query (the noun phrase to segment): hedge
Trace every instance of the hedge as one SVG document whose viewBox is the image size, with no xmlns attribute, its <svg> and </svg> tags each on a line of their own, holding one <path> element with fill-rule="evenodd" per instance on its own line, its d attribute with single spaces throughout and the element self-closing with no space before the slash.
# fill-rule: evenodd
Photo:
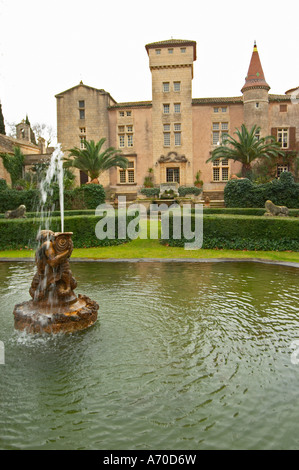
<svg viewBox="0 0 299 470">
<path fill-rule="evenodd" d="M 158 188 L 142 188 L 140 192 L 144 195 L 150 198 L 153 197 L 158 197 L 159 195 L 160 189 Z"/>
<path fill-rule="evenodd" d="M 70 190 L 64 190 L 64 204 L 65 210 L 80 209 L 94 209 L 99 205 L 105 202 L 105 193 L 103 185 L 89 184 Z M 4 212 L 8 210 L 16 209 L 21 205 L 26 205 L 26 212 L 33 212 L 37 210 L 40 204 L 40 191 L 37 189 L 25 190 L 5 189 L 0 191 L 0 212 Z M 58 186 L 54 186 L 53 196 L 48 203 L 49 207 L 54 204 L 55 209 L 59 210 L 59 191 Z"/>
<path fill-rule="evenodd" d="M 118 239 L 118 216 L 115 217 L 115 239 L 110 239 L 106 238 L 102 240 L 97 238 L 95 234 L 96 223 L 104 217 L 90 215 L 85 215 L 81 216 L 66 216 L 64 219 L 64 231 L 74 232 L 72 237 L 75 248 L 117 245 L 124 243 L 129 240 L 128 237 L 125 239 Z M 37 218 L 35 219 L 0 219 L 0 250 L 11 249 L 29 248 L 36 249 L 36 237 L 39 230 L 41 220 Z M 61 217 L 54 217 L 51 219 L 50 230 L 59 232 L 61 229 Z M 135 218 L 135 216 L 126 216 L 126 225 Z"/>
<path fill-rule="evenodd" d="M 178 189 L 179 196 L 182 197 L 183 197 L 189 194 L 193 194 L 196 196 L 198 196 L 202 191 L 202 189 L 194 186 L 189 187 L 187 186 L 180 186 Z"/>
<path fill-rule="evenodd" d="M 216 248 L 258 250 L 273 250 L 284 251 L 286 250 L 299 251 L 299 219 L 291 217 L 266 217 L 254 216 L 214 215 L 204 214 L 203 221 L 203 244 L 202 248 Z M 177 240 L 173 238 L 173 215 L 169 216 L 169 238 L 160 240 L 165 244 L 172 246 L 182 246 L 193 241 L 187 240 L 183 237 Z M 191 217 L 191 228 L 194 232 L 195 224 L 195 219 L 193 214 Z M 183 235 L 183 220 L 181 217 L 181 230 Z"/>
<path fill-rule="evenodd" d="M 293 176 L 290 172 L 283 172 L 280 176 L 280 178 L 264 184 L 258 184 L 254 183 L 248 179 L 230 180 L 226 185 L 224 191 L 224 199 L 226 207 L 264 207 L 267 200 L 271 200 L 274 204 L 286 206 L 289 208 L 299 208 L 299 183 L 295 183 Z"/>
</svg>

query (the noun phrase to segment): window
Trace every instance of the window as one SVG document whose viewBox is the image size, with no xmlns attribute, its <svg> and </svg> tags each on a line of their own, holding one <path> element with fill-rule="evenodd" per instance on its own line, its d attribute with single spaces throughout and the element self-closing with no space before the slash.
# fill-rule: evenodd
<svg viewBox="0 0 299 470">
<path fill-rule="evenodd" d="M 287 104 L 280 104 L 280 112 L 287 112 Z"/>
<path fill-rule="evenodd" d="M 84 100 L 80 100 L 79 103 L 79 108 L 85 108 L 85 101 Z"/>
<path fill-rule="evenodd" d="M 170 110 L 170 105 L 168 104 L 163 104 L 163 113 L 165 114 L 169 114 Z"/>
<path fill-rule="evenodd" d="M 124 111 L 120 111 L 119 114 L 120 117 L 124 117 Z"/>
<path fill-rule="evenodd" d="M 85 110 L 84 109 L 80 109 L 79 111 L 79 115 L 80 119 L 85 119 Z"/>
<path fill-rule="evenodd" d="M 128 147 L 133 147 L 133 136 L 132 134 L 128 134 L 127 137 L 127 143 Z"/>
<path fill-rule="evenodd" d="M 227 107 L 222 107 L 221 109 L 222 113 L 226 113 L 227 111 Z"/>
<path fill-rule="evenodd" d="M 174 126 L 175 146 L 181 146 L 181 124 L 179 123 L 175 123 Z"/>
<path fill-rule="evenodd" d="M 219 108 L 218 107 L 214 107 L 214 110 L 213 108 L 214 113 L 218 113 L 219 112 Z"/>
<path fill-rule="evenodd" d="M 180 182 L 180 169 L 178 168 L 167 168 L 166 171 L 166 181 L 169 182 Z"/>
<path fill-rule="evenodd" d="M 174 133 L 175 137 L 175 146 L 180 146 L 181 144 L 181 132 L 176 132 Z"/>
<path fill-rule="evenodd" d="M 80 149 L 85 149 L 86 147 L 86 138 L 85 136 L 81 136 L 80 141 Z"/>
<path fill-rule="evenodd" d="M 87 128 L 83 127 L 81 128 L 80 129 L 80 133 L 82 134 L 86 134 L 86 129 Z"/>
<path fill-rule="evenodd" d="M 163 129 L 164 135 L 163 133 L 164 139 L 164 146 L 169 147 L 170 145 L 170 124 L 164 124 Z"/>
<path fill-rule="evenodd" d="M 279 128 L 277 131 L 277 139 L 280 144 L 281 144 L 281 148 L 288 148 L 289 144 L 289 132 L 288 128 Z"/>
<path fill-rule="evenodd" d="M 118 136 L 119 148 L 124 148 L 127 144 L 127 147 L 133 147 L 133 125 L 126 125 L 128 126 L 120 125 L 122 126 L 118 126 Z"/>
<path fill-rule="evenodd" d="M 130 183 L 134 183 L 135 181 L 135 179 L 134 170 L 128 170 L 128 182 Z"/>
<path fill-rule="evenodd" d="M 278 164 L 277 167 L 277 177 L 279 178 L 281 174 L 281 173 L 286 172 L 290 171 L 289 170 L 289 169 L 288 165 L 284 165 Z"/>
<path fill-rule="evenodd" d="M 228 159 L 220 161 L 220 159 L 218 159 L 213 161 L 213 173 L 212 177 L 214 182 L 221 181 L 228 181 L 229 177 L 229 172 Z"/>
<path fill-rule="evenodd" d="M 260 138 L 260 131 L 256 131 L 258 132 L 255 132 L 255 137 L 259 142 Z"/>
<path fill-rule="evenodd" d="M 182 53 L 186 53 L 186 48 L 184 47 L 182 48 L 180 48 L 180 52 Z"/>
<path fill-rule="evenodd" d="M 121 148 L 125 147 L 125 136 L 123 135 L 119 135 L 119 147 Z"/>
<path fill-rule="evenodd" d="M 174 83 L 174 90 L 175 92 L 179 92 L 181 89 L 181 82 L 177 81 L 175 82 Z"/>
<path fill-rule="evenodd" d="M 126 183 L 126 170 L 120 170 L 119 173 L 119 179 L 120 183 Z"/>
<path fill-rule="evenodd" d="M 227 122 L 213 122 L 212 125 L 212 144 L 215 145 L 219 145 L 220 143 L 224 143 L 225 139 L 228 134 L 229 127 L 229 123 Z"/>
<path fill-rule="evenodd" d="M 259 108 L 259 102 L 256 102 L 255 107 L 258 108 Z"/>
<path fill-rule="evenodd" d="M 127 116 L 131 116 L 132 114 L 132 112 L 131 111 L 127 111 L 126 114 Z"/>
<path fill-rule="evenodd" d="M 160 55 L 161 53 L 161 49 L 157 49 L 155 50 L 156 54 L 156 55 Z"/>
<path fill-rule="evenodd" d="M 181 104 L 179 103 L 175 103 L 174 106 L 174 112 L 176 113 L 180 113 L 181 111 Z"/>
<path fill-rule="evenodd" d="M 169 92 L 170 90 L 170 86 L 169 82 L 163 82 L 163 92 Z"/>
<path fill-rule="evenodd" d="M 173 54 L 173 48 L 169 48 L 168 51 L 169 54 Z"/>
<path fill-rule="evenodd" d="M 128 162 L 128 167 L 126 170 L 122 169 L 119 170 L 119 183 L 123 184 L 128 183 L 132 184 L 135 183 L 135 163 L 133 160 Z"/>
</svg>

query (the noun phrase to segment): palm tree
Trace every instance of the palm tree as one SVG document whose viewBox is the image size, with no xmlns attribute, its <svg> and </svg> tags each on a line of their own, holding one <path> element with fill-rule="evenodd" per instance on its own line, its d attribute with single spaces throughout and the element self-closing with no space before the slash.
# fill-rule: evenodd
<svg viewBox="0 0 299 470">
<path fill-rule="evenodd" d="M 72 167 L 77 168 L 90 177 L 91 180 L 98 180 L 99 176 L 105 171 L 113 167 L 117 166 L 123 169 L 127 169 L 128 163 L 127 158 L 122 155 L 123 154 L 112 146 L 102 151 L 102 147 L 106 139 L 102 138 L 96 144 L 93 140 L 84 142 L 85 146 L 84 150 L 76 147 L 68 150 L 70 154 L 65 160 L 64 166 L 67 168 Z M 75 157 L 72 159 L 69 157 Z"/>
<path fill-rule="evenodd" d="M 280 145 L 273 136 L 268 136 L 258 139 L 257 135 L 260 131 L 260 127 L 254 125 L 249 132 L 243 123 L 240 130 L 236 129 L 237 140 L 228 134 L 223 140 L 223 144 L 214 149 L 211 156 L 207 161 L 208 162 L 218 160 L 224 160 L 231 159 L 242 163 L 242 176 L 245 177 L 251 172 L 251 165 L 253 161 L 262 158 L 273 159 L 283 155 Z"/>
</svg>

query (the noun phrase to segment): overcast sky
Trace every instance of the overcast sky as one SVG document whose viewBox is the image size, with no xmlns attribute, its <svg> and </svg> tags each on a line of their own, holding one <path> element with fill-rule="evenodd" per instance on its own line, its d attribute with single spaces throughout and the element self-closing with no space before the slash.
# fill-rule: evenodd
<svg viewBox="0 0 299 470">
<path fill-rule="evenodd" d="M 271 87 L 270 93 L 284 94 L 286 90 L 299 86 L 299 46 L 298 23 L 299 3 L 293 0 L 263 0 L 242 2 L 238 0 L 152 0 L 146 1 L 138 0 L 0 0 L 0 98 L 5 121 L 18 123 L 28 115 L 31 125 L 38 122 L 48 124 L 56 130 L 56 94 L 76 85 L 82 80 L 88 86 L 105 89 L 117 102 L 151 100 L 151 78 L 145 44 L 171 38 L 197 41 L 197 60 L 194 65 L 193 98 L 220 96 L 240 96 L 247 72 L 255 39 L 257 44 L 266 79 Z"/>
</svg>

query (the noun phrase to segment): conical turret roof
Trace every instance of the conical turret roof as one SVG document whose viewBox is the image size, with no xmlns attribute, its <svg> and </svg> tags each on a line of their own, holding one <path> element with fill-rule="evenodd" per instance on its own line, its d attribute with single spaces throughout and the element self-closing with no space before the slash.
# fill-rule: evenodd
<svg viewBox="0 0 299 470">
<path fill-rule="evenodd" d="M 241 91 L 242 93 L 248 89 L 257 88 L 262 88 L 270 90 L 270 87 L 266 81 L 265 78 L 260 59 L 256 44 L 254 42 L 254 47 L 248 71 L 245 81 L 245 83 Z"/>
</svg>

